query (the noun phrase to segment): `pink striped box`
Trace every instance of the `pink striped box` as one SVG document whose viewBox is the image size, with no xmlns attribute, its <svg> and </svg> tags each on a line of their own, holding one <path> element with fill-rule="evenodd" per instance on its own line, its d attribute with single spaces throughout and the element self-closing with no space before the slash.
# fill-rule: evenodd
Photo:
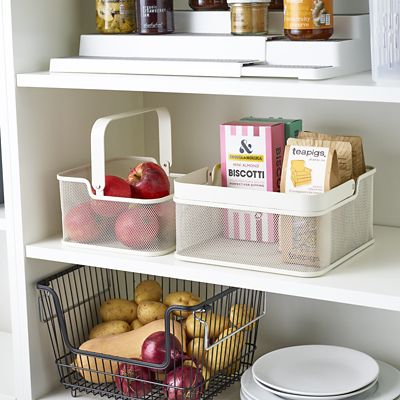
<svg viewBox="0 0 400 400">
<path fill-rule="evenodd" d="M 260 123 L 231 122 L 220 125 L 222 186 L 241 188 L 252 190 L 279 191 L 285 142 L 284 123 Z M 278 234 L 276 217 L 271 214 L 231 210 L 227 210 L 224 223 L 226 236 L 232 239 L 268 242 L 277 242 Z"/>
</svg>

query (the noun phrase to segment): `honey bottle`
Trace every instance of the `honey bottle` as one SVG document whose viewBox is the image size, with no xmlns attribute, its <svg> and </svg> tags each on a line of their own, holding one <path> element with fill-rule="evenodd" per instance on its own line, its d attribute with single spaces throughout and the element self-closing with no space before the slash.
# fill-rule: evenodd
<svg viewBox="0 0 400 400">
<path fill-rule="evenodd" d="M 284 34 L 291 40 L 327 40 L 333 35 L 333 0 L 284 0 Z"/>
</svg>

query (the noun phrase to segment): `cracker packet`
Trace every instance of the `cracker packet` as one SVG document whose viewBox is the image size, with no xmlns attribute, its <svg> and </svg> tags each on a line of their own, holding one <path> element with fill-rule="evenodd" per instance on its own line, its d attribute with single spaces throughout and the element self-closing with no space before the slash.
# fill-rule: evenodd
<svg viewBox="0 0 400 400">
<path fill-rule="evenodd" d="M 335 141 L 348 142 L 352 147 L 352 178 L 356 180 L 358 177 L 366 172 L 366 167 L 363 149 L 363 144 L 361 136 L 354 136 L 332 135 L 315 132 L 305 131 L 299 133 L 298 138 L 305 139 L 314 139 L 328 141 Z"/>
</svg>

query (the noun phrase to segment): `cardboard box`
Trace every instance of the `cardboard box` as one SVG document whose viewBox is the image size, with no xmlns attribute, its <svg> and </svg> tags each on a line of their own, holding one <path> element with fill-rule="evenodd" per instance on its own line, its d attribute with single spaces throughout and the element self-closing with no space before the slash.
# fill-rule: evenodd
<svg viewBox="0 0 400 400">
<path fill-rule="evenodd" d="M 285 126 L 285 141 L 289 138 L 296 138 L 300 131 L 302 131 L 302 120 L 298 119 L 289 119 L 269 117 L 267 118 L 262 118 L 254 117 L 250 116 L 250 117 L 241 118 L 240 122 L 257 123 L 283 123 Z"/>
<path fill-rule="evenodd" d="M 279 191 L 284 151 L 284 123 L 261 123 L 229 122 L 220 126 L 221 156 L 221 165 L 222 185 L 228 187 L 244 188 L 250 190 Z M 249 212 L 233 210 L 226 210 L 224 225 L 226 236 L 232 239 L 268 242 L 274 242 L 278 239 L 277 222 L 277 215 L 258 212 Z"/>
</svg>

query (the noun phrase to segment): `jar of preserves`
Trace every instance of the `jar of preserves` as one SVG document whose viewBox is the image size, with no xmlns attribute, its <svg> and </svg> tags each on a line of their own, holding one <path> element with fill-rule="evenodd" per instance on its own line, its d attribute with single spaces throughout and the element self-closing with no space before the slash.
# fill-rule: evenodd
<svg viewBox="0 0 400 400">
<path fill-rule="evenodd" d="M 269 10 L 283 10 L 283 0 L 271 0 L 270 4 L 269 5 Z"/>
<path fill-rule="evenodd" d="M 327 40 L 333 35 L 333 0 L 284 0 L 284 31 L 286 36 L 291 40 Z"/>
<path fill-rule="evenodd" d="M 134 0 L 96 0 L 96 23 L 98 32 L 103 33 L 109 33 L 113 34 L 120 33 L 130 33 L 136 31 L 135 14 L 135 7 Z"/>
<path fill-rule="evenodd" d="M 269 0 L 228 0 L 231 12 L 231 33 L 234 35 L 264 35 L 268 33 L 268 12 Z"/>
<path fill-rule="evenodd" d="M 140 34 L 163 34 L 172 33 L 174 30 L 173 7 L 173 0 L 136 0 L 137 31 Z"/>
<path fill-rule="evenodd" d="M 227 5 L 227 0 L 189 0 L 189 5 L 193 10 L 200 11 L 209 11 L 224 10 L 228 10 L 229 8 L 228 3 Z"/>
</svg>

